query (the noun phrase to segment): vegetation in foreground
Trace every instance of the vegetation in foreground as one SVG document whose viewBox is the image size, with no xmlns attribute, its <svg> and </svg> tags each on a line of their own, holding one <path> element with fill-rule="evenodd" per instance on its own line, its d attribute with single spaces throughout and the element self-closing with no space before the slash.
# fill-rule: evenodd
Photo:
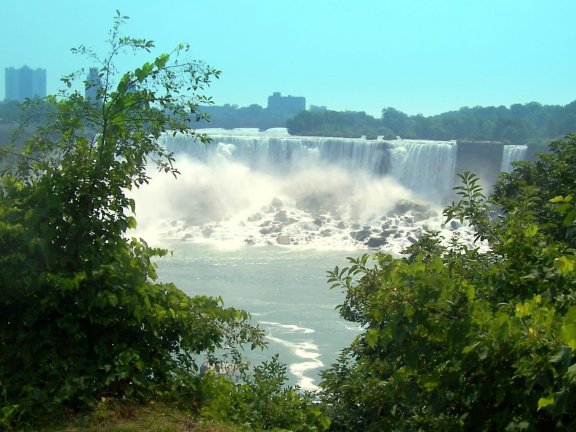
<svg viewBox="0 0 576 432">
<path fill-rule="evenodd" d="M 541 431 L 576 430 L 576 259 L 574 247 L 576 239 L 574 198 L 576 191 L 576 135 L 550 144 L 550 154 L 541 155 L 537 162 L 519 162 L 512 173 L 502 175 L 489 199 L 483 195 L 476 176 L 470 173 L 461 174 L 462 186 L 456 188 L 461 200 L 445 208 L 445 218 L 467 221 L 487 250 L 466 247 L 455 242 L 447 247 L 440 244 L 435 233 L 429 233 L 407 249 L 405 257 L 398 259 L 386 254 L 375 254 L 372 266 L 367 255 L 350 261 L 350 267 L 331 271 L 329 276 L 334 288 L 344 289 L 346 299 L 339 309 L 343 317 L 362 326 L 365 330 L 341 355 L 337 363 L 323 373 L 323 400 L 334 430 L 459 431 Z"/>
<path fill-rule="evenodd" d="M 83 45 L 73 51 L 99 63 L 101 84 L 86 82 L 87 86 L 97 85 L 95 100 L 85 99 L 78 91 L 70 90 L 42 101 L 29 101 L 24 108 L 37 123 L 36 132 L 19 152 L 5 147 L 0 189 L 0 264 L 4 270 L 0 273 L 0 428 L 39 424 L 45 417 L 63 409 L 79 411 L 96 406 L 101 399 L 142 401 L 161 400 L 177 394 L 195 414 L 238 416 L 240 422 L 266 428 L 272 423 L 292 430 L 294 422 L 301 422 L 300 431 L 328 425 L 306 395 L 285 386 L 285 369 L 274 360 L 249 371 L 241 355 L 241 347 L 264 348 L 263 332 L 252 324 L 247 312 L 223 306 L 221 299 L 204 296 L 189 297 L 172 284 L 157 282 L 153 259 L 167 252 L 150 246 L 143 240 L 128 237 L 128 230 L 136 226 L 134 202 L 126 193 L 148 182 L 147 170 L 152 162 L 163 172 L 178 176 L 172 156 L 157 141 L 162 133 L 185 133 L 207 143 L 207 137 L 197 133 L 189 126 L 202 117 L 197 106 L 211 102 L 201 92 L 220 72 L 187 57 L 188 46 L 181 45 L 169 54 L 162 54 L 133 71 L 117 76 L 114 64 L 116 57 L 127 51 L 151 51 L 155 45 L 150 41 L 122 36 L 119 28 L 127 18 L 117 14 L 110 36 L 110 52 L 103 60 Z M 237 387 L 220 375 L 198 373 L 201 361 L 217 366 L 222 361 L 237 367 L 240 383 Z M 76 75 L 62 78 L 71 90 Z"/>
<path fill-rule="evenodd" d="M 45 421 L 43 426 L 34 425 L 29 429 L 41 432 L 166 432 L 228 432 L 241 430 L 221 423 L 199 420 L 194 413 L 173 403 L 154 402 L 142 403 L 110 401 L 101 401 L 91 411 L 84 413 L 75 413 L 66 417 L 61 412 L 59 417 L 55 415 Z"/>
<path fill-rule="evenodd" d="M 234 430 L 360 431 L 379 430 L 413 431 L 576 430 L 576 258 L 575 253 L 576 135 L 555 142 L 536 162 L 520 162 L 512 173 L 503 174 L 490 197 L 484 197 L 475 174 L 463 173 L 459 200 L 445 209 L 446 218 L 468 222 L 486 248 L 440 244 L 434 232 L 424 236 L 399 259 L 383 253 L 350 260 L 350 266 L 329 272 L 329 281 L 347 295 L 339 310 L 343 318 L 362 325 L 363 331 L 322 376 L 321 393 L 315 396 L 285 385 L 287 368 L 276 357 L 250 370 L 241 359 L 239 346 L 263 347 L 262 331 L 251 325 L 247 312 L 223 307 L 221 300 L 202 296 L 189 297 L 174 286 L 155 282 L 153 257 L 166 252 L 126 235 L 134 224 L 134 203 L 125 192 L 147 182 L 146 163 L 152 159 L 162 171 L 177 175 L 172 156 L 156 143 L 160 134 L 172 131 L 195 134 L 189 123 L 197 118 L 197 104 L 209 100 L 197 94 L 219 73 L 201 63 L 176 60 L 187 50 L 184 45 L 114 80 L 113 60 L 124 49 L 152 50 L 152 42 L 120 36 L 119 27 L 126 18 L 118 15 L 111 34 L 111 54 L 101 62 L 103 84 L 97 101 L 85 100 L 77 91 L 42 102 L 49 117 L 18 155 L 8 149 L 0 189 L 0 246 L 2 250 L 0 287 L 0 428 L 38 430 L 198 430 L 228 430 L 220 422 L 234 425 Z M 218 373 L 198 373 L 199 358 L 218 364 L 216 353 L 239 368 L 235 379 Z M 64 427 L 57 426 L 63 413 L 71 413 Z M 76 51 L 95 58 L 94 52 L 82 47 Z"/>
</svg>

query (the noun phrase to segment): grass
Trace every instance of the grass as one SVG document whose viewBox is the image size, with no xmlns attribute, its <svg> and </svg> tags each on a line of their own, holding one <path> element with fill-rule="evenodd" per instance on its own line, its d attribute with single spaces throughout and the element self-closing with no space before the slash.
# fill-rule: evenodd
<svg viewBox="0 0 576 432">
<path fill-rule="evenodd" d="M 132 403 L 109 402 L 104 401 L 89 413 L 67 415 L 61 414 L 47 424 L 30 426 L 22 431 L 49 432 L 238 432 L 242 430 L 231 425 L 213 422 L 209 422 L 195 416 L 191 411 L 165 403 L 150 403 L 143 405 Z"/>
</svg>

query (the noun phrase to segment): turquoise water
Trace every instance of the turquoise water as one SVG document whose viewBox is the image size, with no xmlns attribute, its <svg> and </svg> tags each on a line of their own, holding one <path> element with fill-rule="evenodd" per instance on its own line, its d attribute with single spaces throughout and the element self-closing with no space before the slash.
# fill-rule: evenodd
<svg viewBox="0 0 576 432">
<path fill-rule="evenodd" d="M 167 244 L 173 255 L 159 260 L 158 274 L 162 281 L 173 282 L 181 289 L 191 295 L 201 294 L 223 297 L 225 305 L 243 309 L 251 313 L 254 321 L 265 330 L 269 344 L 268 350 L 252 352 L 248 355 L 254 363 L 271 358 L 273 354 L 278 353 L 281 361 L 288 366 L 290 382 L 299 385 L 305 389 L 316 389 L 319 371 L 333 363 L 341 349 L 348 345 L 359 332 L 354 326 L 339 317 L 336 306 L 342 302 L 345 295 L 337 290 L 330 290 L 326 280 L 326 271 L 345 264 L 347 256 L 356 256 L 362 254 L 348 251 L 324 251 L 275 247 L 246 247 L 233 250 L 219 249 L 213 246 L 180 241 Z"/>
</svg>

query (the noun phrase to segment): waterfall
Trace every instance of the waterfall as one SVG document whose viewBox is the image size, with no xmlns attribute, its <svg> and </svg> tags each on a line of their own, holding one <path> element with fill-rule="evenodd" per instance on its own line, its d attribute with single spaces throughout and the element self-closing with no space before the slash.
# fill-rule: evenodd
<svg viewBox="0 0 576 432">
<path fill-rule="evenodd" d="M 305 137 L 282 135 L 277 131 L 272 134 L 251 129 L 242 129 L 233 131 L 215 130 L 205 130 L 212 140 L 211 144 L 205 145 L 188 137 L 179 135 L 163 137 L 163 141 L 168 149 L 176 153 L 182 153 L 199 160 L 206 161 L 217 152 L 222 153 L 226 147 L 229 151 L 229 157 L 259 171 L 288 172 L 307 166 L 320 166 L 328 164 L 337 165 L 347 169 L 362 170 L 375 174 L 384 174 L 386 170 L 384 163 L 388 158 L 390 143 L 383 141 L 374 142 L 361 139 Z"/>
<path fill-rule="evenodd" d="M 391 163 L 391 174 L 413 192 L 431 202 L 442 202 L 452 187 L 456 163 L 456 153 L 457 147 L 456 142 L 396 140 L 392 154 Z"/>
<path fill-rule="evenodd" d="M 234 130 L 208 129 L 200 131 L 210 135 L 212 143 L 205 145 L 187 137 L 179 136 L 164 136 L 163 142 L 169 150 L 178 153 L 183 153 L 192 158 L 205 162 L 218 158 L 224 158 L 241 163 L 253 170 L 274 175 L 293 175 L 303 169 L 314 169 L 319 170 L 335 167 L 343 169 L 350 174 L 366 175 L 376 177 L 390 176 L 417 196 L 432 202 L 440 202 L 451 189 L 454 176 L 456 153 L 456 143 L 451 141 L 399 140 L 367 140 L 363 138 L 339 138 L 291 136 L 283 129 L 277 129 L 261 132 L 256 129 L 242 129 Z"/>
<path fill-rule="evenodd" d="M 527 149 L 527 145 L 506 145 L 504 147 L 502 160 L 501 171 L 504 172 L 509 172 L 513 170 L 512 162 L 520 161 L 525 160 L 526 156 Z"/>
<path fill-rule="evenodd" d="M 381 248 L 398 253 L 430 227 L 443 233 L 447 240 L 456 229 L 462 238 L 471 237 L 465 227 L 457 225 L 446 228 L 440 211 L 451 193 L 457 164 L 457 143 L 453 141 L 395 140 L 352 138 L 291 136 L 283 128 L 263 132 L 253 129 L 228 130 L 206 129 L 197 131 L 211 137 L 211 144 L 203 144 L 193 137 L 181 135 L 166 135 L 161 138 L 162 145 L 175 154 L 176 166 L 182 175 L 176 177 L 150 174 L 153 179 L 147 187 L 132 192 L 137 203 L 138 230 L 142 235 L 237 247 L 252 245 L 311 246 L 321 248 Z"/>
</svg>

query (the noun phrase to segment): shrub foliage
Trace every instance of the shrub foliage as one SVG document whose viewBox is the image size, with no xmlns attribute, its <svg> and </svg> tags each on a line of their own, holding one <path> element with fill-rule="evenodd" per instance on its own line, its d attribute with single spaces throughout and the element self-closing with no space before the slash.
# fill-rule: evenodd
<svg viewBox="0 0 576 432">
<path fill-rule="evenodd" d="M 367 255 L 350 260 L 350 266 L 329 272 L 329 282 L 346 293 L 345 302 L 339 307 L 341 316 L 361 326 L 363 332 L 341 354 L 337 362 L 323 373 L 323 396 L 335 430 L 442 430 L 446 431 L 491 430 L 576 430 L 576 276 L 573 243 L 576 154 L 576 136 L 570 135 L 563 140 L 553 143 L 549 154 L 541 156 L 538 161 L 520 163 L 513 173 L 502 176 L 490 198 L 484 197 L 475 174 L 461 174 L 462 184 L 456 189 L 461 199 L 444 210 L 446 218 L 468 221 L 482 246 L 470 248 L 455 242 L 442 246 L 437 235 L 430 233 L 408 249 L 402 258 L 376 253 L 371 264 Z"/>
<path fill-rule="evenodd" d="M 113 63 L 125 50 L 151 51 L 154 42 L 122 36 L 119 29 L 126 18 L 118 14 L 110 33 L 110 53 L 102 60 L 86 46 L 73 50 L 98 62 L 101 83 L 95 100 L 86 100 L 73 86 L 75 74 L 62 79 L 71 88 L 56 97 L 26 103 L 31 120 L 42 116 L 42 123 L 16 160 L 5 147 L 3 154 L 12 156 L 4 165 L 0 187 L 0 305 L 0 426 L 63 406 L 80 407 L 102 397 L 158 397 L 175 388 L 195 371 L 197 354 L 235 347 L 242 343 L 263 346 L 262 332 L 250 324 L 247 312 L 223 307 L 221 300 L 202 296 L 189 297 L 170 283 L 157 283 L 153 258 L 167 252 L 149 246 L 141 239 L 129 238 L 127 231 L 136 226 L 134 202 L 127 192 L 148 182 L 147 167 L 152 160 L 160 170 L 177 175 L 172 156 L 156 140 L 162 133 L 188 133 L 206 142 L 206 136 L 198 135 L 189 125 L 202 116 L 196 108 L 211 101 L 200 93 L 219 72 L 200 62 L 186 59 L 188 47 L 184 45 L 118 77 Z"/>
</svg>

